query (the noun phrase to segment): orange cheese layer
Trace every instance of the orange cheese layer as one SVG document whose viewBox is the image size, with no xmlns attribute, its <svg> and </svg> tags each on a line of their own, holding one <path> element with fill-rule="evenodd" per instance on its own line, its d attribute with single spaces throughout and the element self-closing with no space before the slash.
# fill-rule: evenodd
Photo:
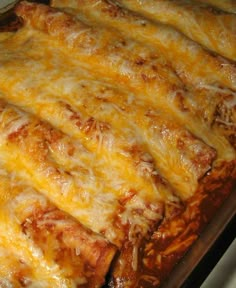
<svg viewBox="0 0 236 288">
<path fill-rule="evenodd" d="M 110 265 L 112 259 L 116 251 L 115 247 L 102 237 L 85 228 L 73 218 L 57 208 L 44 196 L 38 193 L 30 186 L 13 174 L 8 174 L 5 170 L 1 169 L 0 174 L 1 183 L 0 192 L 0 203 L 1 207 L 0 220 L 1 225 L 0 238 L 0 246 L 4 253 L 0 254 L 0 260 L 5 260 L 5 265 L 1 265 L 0 278 L 2 282 L 10 283 L 16 287 L 21 287 L 20 284 L 30 285 L 34 285 L 38 287 L 67 287 L 81 287 L 86 284 L 86 287 L 96 287 L 101 285 L 105 282 L 104 278 Z M 3 257 L 5 253 L 12 253 L 16 256 L 7 260 Z"/>
<path fill-rule="evenodd" d="M 197 1 L 181 0 L 170 1 L 156 0 L 146 0 L 142 1 L 134 0 L 129 1 L 123 0 L 119 0 L 118 2 L 137 12 L 142 14 L 155 21 L 159 21 L 170 25 L 176 28 L 193 40 L 208 48 L 210 50 L 235 61 L 236 59 L 236 52 L 235 48 L 236 44 L 236 33 L 235 35 L 236 20 L 234 14 L 227 13 Z"/>
<path fill-rule="evenodd" d="M 166 61 L 161 55 L 157 58 L 152 55 L 150 49 L 135 42 L 130 40 L 122 40 L 127 44 L 115 46 L 113 41 L 121 41 L 119 33 L 113 37 L 112 31 L 105 29 L 91 27 L 81 22 L 71 18 L 70 14 L 66 14 L 42 5 L 26 4 L 23 3 L 17 8 L 17 13 L 23 17 L 27 22 L 50 35 L 51 43 L 54 47 L 62 47 L 63 53 L 67 54 L 71 49 L 79 66 L 86 66 L 88 70 L 96 67 L 99 77 L 103 77 L 103 71 L 106 71 L 106 78 L 112 80 L 115 76 L 120 77 L 127 83 L 131 83 L 131 88 L 136 87 L 140 87 L 140 92 L 144 93 L 141 98 L 155 106 L 155 98 L 151 97 L 151 93 L 157 93 L 158 98 L 158 108 L 163 104 L 168 109 L 175 101 L 176 95 L 181 95 L 183 86 L 168 65 L 165 65 Z M 199 175 L 191 161 L 188 165 L 188 160 L 181 160 L 173 161 L 177 166 L 175 170 L 173 164 L 163 168 L 164 164 L 162 156 L 159 149 L 155 156 L 159 156 L 155 163 L 166 176 L 173 169 L 174 175 L 170 174 L 169 181 L 178 191 L 182 189 L 175 183 L 183 183 L 182 188 L 184 194 L 188 190 L 190 185 L 195 192 L 197 184 L 197 180 L 206 173 L 209 168 L 208 164 L 215 156 L 210 153 L 202 153 L 211 156 L 204 159 L 202 169 Z M 179 136 L 174 135 L 170 138 L 166 137 L 176 148 L 176 140 Z M 203 134 L 204 126 L 199 129 L 194 128 L 189 124 L 190 128 L 196 133 Z M 156 144 L 154 148 L 163 147 L 163 145 L 158 146 L 158 141 L 154 140 Z M 146 53 L 140 58 L 139 51 L 141 50 Z M 40 15 L 40 21 L 35 21 L 36 15 Z M 171 133 L 178 130 L 178 126 L 177 129 L 167 129 Z M 225 147 L 226 143 L 222 137 L 221 144 Z M 123 70 L 124 65 L 131 68 L 127 70 Z M 138 59 L 142 61 L 141 65 L 137 64 Z M 157 73 L 152 77 L 155 69 L 157 69 Z M 160 131 L 166 125 L 160 125 Z M 96 43 L 92 41 L 88 39 L 96 39 Z M 67 31 L 67 37 L 65 37 L 64 31 Z M 68 42 L 70 33 L 71 35 L 70 43 Z M 112 58 L 116 62 L 109 62 Z M 126 57 L 130 54 L 131 60 Z M 186 135 L 189 140 L 192 136 L 187 136 L 188 132 Z M 164 159 L 173 159 L 168 156 Z M 141 131 L 147 131 L 142 127 Z M 180 153 L 180 159 L 184 155 Z M 152 141 L 146 142 L 151 145 Z M 232 157 L 231 150 L 229 158 Z M 70 21 L 70 25 L 67 25 L 68 21 Z M 144 136 L 149 140 L 150 137 Z M 136 61 L 134 66 L 133 60 Z M 197 163 L 198 167 L 202 166 Z M 180 177 L 183 179 L 179 182 Z M 34 18 L 30 17 L 34 14 Z M 187 119 L 186 123 L 190 123 Z"/>
</svg>

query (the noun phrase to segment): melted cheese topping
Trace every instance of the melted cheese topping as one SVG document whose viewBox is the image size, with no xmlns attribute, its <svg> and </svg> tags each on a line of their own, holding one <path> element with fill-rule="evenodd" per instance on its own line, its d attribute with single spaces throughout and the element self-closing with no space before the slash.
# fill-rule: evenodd
<svg viewBox="0 0 236 288">
<path fill-rule="evenodd" d="M 140 1 L 134 0 L 132 1 L 120 0 L 120 2 L 129 8 L 144 15 L 149 18 L 155 21 L 160 21 L 175 27 L 190 38 L 211 50 L 232 60 L 236 60 L 236 52 L 235 48 L 236 44 L 236 39 L 235 32 L 236 22 L 235 15 L 223 12 L 195 1 L 183 0 L 171 1 L 155 0 Z M 211 26 L 211 30 L 207 28 Z M 217 40 L 220 36 L 220 41 Z"/>
<path fill-rule="evenodd" d="M 78 287 L 75 285 L 86 284 L 88 288 L 103 284 L 105 275 L 116 250 L 117 249 L 110 244 L 102 237 L 93 233 L 84 227 L 69 216 L 57 208 L 42 195 L 38 193 L 30 186 L 21 181 L 14 175 L 1 170 L 1 194 L 0 203 L 1 207 L 0 220 L 1 225 L 0 250 L 0 263 L 4 260 L 4 266 L 1 265 L 0 277 L 3 284 L 8 283 L 14 287 L 28 286 L 47 287 Z M 9 253 L 13 253 L 13 257 L 4 258 Z"/>
<path fill-rule="evenodd" d="M 19 34 L 17 39 L 21 41 L 19 49 L 11 51 L 7 42 L 8 53 L 3 61 L 0 69 L 2 77 L 1 88 L 7 94 L 1 96 L 14 103 L 50 121 L 53 125 L 81 141 L 90 150 L 96 153 L 97 165 L 101 162 L 100 172 L 108 167 L 110 173 L 106 172 L 103 173 L 104 177 L 109 177 L 110 183 L 116 179 L 112 173 L 111 167 L 114 165 L 116 169 L 113 173 L 121 173 L 121 177 L 138 184 L 133 189 L 145 190 L 146 196 L 149 190 L 150 199 L 155 198 L 153 194 L 154 190 L 157 198 L 162 187 L 156 187 L 152 176 L 159 173 L 155 169 L 152 158 L 144 148 L 143 139 L 133 131 L 135 123 L 127 125 L 127 119 L 122 119 L 120 113 L 128 116 L 128 101 L 132 101 L 133 96 L 114 88 L 109 85 L 96 80 L 96 76 L 70 62 L 65 65 L 67 57 L 54 49 L 47 48 L 45 52 L 42 49 L 42 44 L 45 48 L 47 39 L 41 35 L 37 35 L 37 39 L 29 31 Z M 145 157 L 137 159 L 138 162 L 134 162 L 132 153 L 133 147 L 143 155 L 147 154 L 145 161 Z M 114 100 L 119 94 L 124 100 L 120 103 Z M 23 47 L 23 42 L 28 42 L 30 47 L 34 46 L 33 50 L 34 56 L 26 43 Z M 130 168 L 124 174 L 122 169 L 123 164 Z M 167 189 L 163 197 L 170 197 Z M 52 61 L 48 61 L 46 55 L 51 55 Z M 39 57 L 43 59 L 40 63 L 34 59 Z M 30 73 L 32 65 L 34 68 L 35 74 Z M 27 61 L 27 66 L 21 65 Z M 67 65 L 71 67 L 69 72 L 67 68 Z M 114 118 L 109 117 L 113 112 Z M 122 183 L 121 179 L 117 184 Z M 35 91 L 41 91 L 39 94 Z M 139 175 L 137 178 L 137 171 Z"/>
<path fill-rule="evenodd" d="M 217 8 L 221 9 L 227 12 L 234 13 L 236 13 L 236 4 L 234 0 L 198 0 L 203 3 L 208 3 L 213 6 Z"/>
<path fill-rule="evenodd" d="M 197 43 L 192 41 L 181 33 L 170 26 L 159 22 L 153 22 L 144 17 L 114 3 L 104 0 L 99 1 L 95 0 L 52 0 L 52 6 L 66 9 L 80 20 L 92 25 L 101 26 L 105 25 L 107 28 L 112 27 L 118 29 L 125 36 L 135 40 L 139 40 L 142 43 L 149 43 L 156 48 L 156 52 L 165 56 L 170 61 L 169 65 L 173 67 L 178 75 L 185 84 L 197 86 L 204 84 L 214 86 L 225 86 L 235 90 L 236 88 L 236 73 L 234 65 L 225 59 L 215 57 Z"/>
<path fill-rule="evenodd" d="M 233 166 L 235 162 L 235 104 L 236 76 L 234 64 L 220 56 L 215 56 L 170 26 L 149 20 L 109 1 L 81 0 L 76 1 L 54 0 L 53 6 L 64 7 L 65 11 L 39 4 L 21 1 L 15 11 L 25 22 L 25 26 L 15 33 L 0 35 L 0 159 L 2 167 L 0 171 L 1 186 L 0 191 L 0 265 L 6 255 L 12 254 L 0 274 L 0 284 L 17 287 L 34 285 L 40 287 L 101 287 L 113 259 L 114 263 L 112 274 L 118 286 L 134 287 L 141 263 L 140 254 L 142 241 L 147 239 L 155 230 L 153 237 L 159 233 L 174 235 L 186 226 L 179 226 L 170 219 L 185 208 L 184 202 L 201 193 L 200 182 L 223 166 L 220 178 L 233 177 Z M 206 5 L 196 6 L 188 11 L 188 1 L 156 1 L 156 5 L 170 9 L 169 19 L 164 12 L 161 21 L 168 22 L 176 18 L 176 13 L 181 11 L 185 16 L 192 12 L 194 17 L 202 10 L 205 14 L 199 26 L 206 40 L 209 36 L 201 26 L 205 23 Z M 170 243 L 162 255 L 156 255 L 155 265 L 161 266 L 161 257 L 167 257 L 176 251 L 191 245 L 197 237 L 190 235 L 179 242 Z M 159 285 L 159 280 L 153 276 L 143 275 L 145 281 Z M 129 7 L 138 8 L 136 1 L 117 1 Z M 157 230 L 163 220 L 171 230 L 165 232 Z M 143 7 L 152 6 L 154 1 L 147 1 Z M 227 55 L 232 55 L 233 51 L 227 48 Z M 117 248 L 120 254 L 114 258 Z M 229 47 L 235 42 L 231 38 Z M 218 53 L 222 47 L 216 45 Z M 213 22 L 217 19 L 210 14 Z M 177 4 L 183 3 L 181 10 Z"/>
<path fill-rule="evenodd" d="M 182 125 L 187 126 L 189 130 L 217 149 L 218 156 L 220 159 L 222 154 L 226 156 L 225 152 L 230 150 L 227 143 L 223 138 L 219 141 L 218 130 L 215 138 L 212 133 L 212 126 L 215 123 L 224 123 L 224 129 L 220 132 L 226 135 L 234 146 L 235 123 L 234 116 L 236 107 L 234 103 L 228 109 L 227 114 L 233 115 L 225 119 L 225 113 L 219 113 L 217 107 L 228 102 L 235 103 L 236 95 L 231 89 L 236 90 L 236 73 L 235 66 L 224 58 L 214 57 L 196 43 L 188 39 L 181 34 L 170 27 L 159 23 L 154 23 L 128 10 L 113 3 L 105 1 L 87 0 L 78 1 L 54 0 L 52 4 L 57 7 L 69 9 L 69 12 L 88 24 L 98 26 L 105 25 L 106 29 L 112 27 L 119 30 L 123 36 L 133 38 L 143 43 L 148 43 L 155 47 L 160 52 L 158 56 L 163 54 L 169 61 L 169 65 L 173 67 L 185 85 L 187 90 L 185 93 L 180 89 L 173 90 L 172 95 L 166 99 L 155 98 L 155 102 L 152 102 L 152 106 L 159 104 L 158 109 L 164 105 L 167 106 L 171 103 L 171 113 L 176 113 L 183 121 Z M 200 114 L 206 125 L 200 121 Z M 231 150 L 228 155 L 234 157 Z M 209 124 L 211 132 L 206 128 Z M 144 63 L 139 63 L 145 66 L 145 60 Z M 192 113 L 188 115 L 187 111 Z M 189 121 L 186 119 L 189 115 Z"/>
<path fill-rule="evenodd" d="M 145 234 L 148 230 L 150 222 L 157 221 L 162 217 L 161 200 L 154 195 L 150 195 L 152 202 L 146 193 L 141 194 L 131 186 L 125 188 L 125 179 L 120 179 L 116 177 L 116 183 L 121 185 L 114 185 L 113 182 L 107 181 L 105 177 L 109 172 L 103 168 L 103 162 L 96 161 L 95 155 L 86 150 L 79 142 L 73 141 L 65 135 L 25 113 L 16 109 L 12 106 L 1 103 L 1 143 L 0 147 L 1 155 L 1 159 L 8 170 L 16 172 L 29 181 L 33 186 L 51 199 L 57 206 L 71 214 L 83 224 L 96 232 L 104 233 L 110 241 L 120 246 L 125 239 L 125 232 L 127 223 L 123 221 L 123 214 L 129 213 L 131 226 L 141 222 L 140 231 Z M 130 199 L 125 202 L 125 209 L 121 205 L 123 200 L 129 193 L 133 194 Z M 151 217 L 141 215 L 139 212 L 145 209 L 150 211 Z M 121 217 L 119 222 L 117 217 Z M 138 213 L 135 211 L 139 209 Z"/>
<path fill-rule="evenodd" d="M 162 55 L 153 55 L 153 51 L 144 46 L 127 39 L 122 39 L 120 34 L 115 34 L 107 29 L 91 27 L 80 21 L 75 21 L 70 18 L 71 24 L 65 28 L 66 23 L 69 19 L 69 15 L 41 6 L 27 5 L 27 9 L 23 9 L 19 6 L 18 13 L 28 21 L 32 25 L 49 34 L 55 46 L 59 41 L 63 46 L 63 53 L 72 50 L 80 66 L 88 65 L 92 62 L 93 66 L 98 68 L 97 71 L 102 76 L 104 72 L 100 71 L 106 69 L 106 78 L 109 77 L 113 81 L 115 76 L 122 77 L 127 84 L 127 76 L 130 74 L 129 78 L 132 88 L 139 91 L 143 95 L 135 95 L 135 99 L 140 96 L 143 99 L 155 107 L 158 102 L 158 111 L 163 104 L 167 110 L 171 105 L 172 112 L 175 101 L 181 101 L 186 93 L 183 90 L 183 86 L 168 65 L 164 65 L 166 62 Z M 193 192 L 196 188 L 198 179 L 208 171 L 207 165 L 199 174 L 194 165 L 180 153 L 179 158 L 175 158 L 179 149 L 172 150 L 173 144 L 176 149 L 178 144 L 175 139 L 182 138 L 175 133 L 180 129 L 177 127 L 173 129 L 166 128 L 174 133 L 173 137 L 165 137 L 165 141 L 169 141 L 166 147 L 169 147 L 168 151 L 175 151 L 175 155 L 168 156 L 162 146 L 161 142 L 159 146 L 155 139 L 150 139 L 150 133 L 145 135 L 148 145 L 150 145 L 155 142 L 155 146 L 150 147 L 156 158 L 156 165 L 164 175 L 171 175 L 167 178 L 177 190 Z M 45 17 L 44 22 L 35 21 L 36 13 L 44 13 Z M 194 133 L 201 132 L 204 136 L 202 125 L 199 124 L 200 128 L 195 126 Z M 69 44 L 67 40 L 69 34 L 74 35 L 75 31 L 77 34 Z M 174 127 L 173 123 L 168 125 L 160 123 L 160 132 L 167 126 Z M 133 68 L 124 72 L 122 62 L 128 67 Z M 178 116 L 183 118 L 186 114 L 175 110 L 175 113 L 182 114 Z M 173 161 L 167 166 L 163 159 Z M 159 75 L 152 76 L 156 68 Z M 210 157 L 208 159 L 214 158 L 214 154 L 209 152 Z M 88 51 L 97 47 L 92 54 Z M 226 143 L 223 139 L 221 142 L 225 148 Z M 87 28 L 85 33 L 78 33 L 84 31 L 85 24 Z M 139 52 L 142 48 L 143 53 L 141 58 Z M 67 39 L 64 34 L 64 28 L 67 32 Z M 90 41 L 89 39 L 96 39 L 96 43 Z M 117 41 L 124 44 L 116 46 Z M 207 161 L 205 157 L 203 161 L 205 166 Z M 229 157 L 234 157 L 232 150 Z M 34 18 L 31 17 L 33 11 L 35 11 Z M 193 129 L 190 120 L 188 125 Z M 106 52 L 104 57 L 104 47 L 106 47 Z M 153 99 L 153 93 L 158 94 Z M 146 131 L 143 126 L 141 131 Z M 189 185 L 193 190 L 189 191 Z M 140 120 L 136 121 L 140 125 Z M 159 148 L 156 153 L 155 148 Z M 188 139 L 192 138 L 190 134 Z M 197 163 L 198 167 L 202 165 Z M 148 115 L 147 112 L 142 114 Z M 154 134 L 157 136 L 155 129 Z M 186 155 L 190 156 L 187 151 Z M 173 175 L 169 172 L 173 171 Z M 129 60 L 126 56 L 129 55 Z M 166 155 L 163 158 L 162 154 Z M 225 149 L 223 150 L 225 155 Z"/>
<path fill-rule="evenodd" d="M 9 38 L 15 34 L 11 32 L 1 32 L 0 35 L 0 41 L 3 41 Z"/>
<path fill-rule="evenodd" d="M 197 180 L 209 168 L 205 166 L 198 170 L 201 166 L 196 167 L 193 162 L 198 151 L 193 151 L 191 145 L 197 145 L 202 153 L 209 154 L 209 160 L 214 157 L 214 152 L 194 137 L 171 117 L 165 115 L 165 111 L 152 109 L 149 103 L 123 91 L 96 80 L 94 75 L 88 76 L 88 72 L 70 63 L 71 68 L 69 72 L 64 64 L 66 60 L 63 54 L 54 53 L 48 49 L 43 52 L 39 36 L 37 36 L 37 43 L 31 35 L 27 37 L 29 45 L 34 50 L 34 55 L 27 55 L 29 50 L 26 43 L 20 50 L 8 50 L 8 55 L 3 59 L 0 69 L 0 87 L 6 94 L 5 98 L 39 115 L 51 122 L 52 124 L 68 133 L 68 127 L 71 127 L 70 131 L 71 135 L 82 140 L 84 145 L 100 156 L 103 151 L 100 172 L 107 166 L 110 172 L 103 172 L 104 177 L 110 177 L 108 181 L 115 186 L 123 182 L 126 177 L 128 181 L 140 184 L 131 187 L 136 190 L 144 190 L 147 198 L 148 188 L 151 196 L 154 200 L 153 187 L 157 196 L 161 193 L 161 197 L 172 198 L 171 190 L 165 189 L 159 184 L 155 189 L 155 179 L 158 174 L 158 170 L 167 177 L 180 195 L 184 198 L 196 191 Z M 189 147 L 178 147 L 178 142 L 188 140 L 192 143 Z M 120 176 L 122 180 L 117 179 L 118 173 L 122 173 L 122 165 L 129 165 L 129 170 Z M 115 179 L 111 169 L 112 164 L 119 168 Z M 49 62 L 44 54 L 54 54 Z M 35 61 L 35 57 L 45 59 L 39 62 Z M 11 61 L 15 54 L 18 60 Z M 22 43 L 27 41 L 24 34 Z M 34 74 L 31 73 L 31 67 L 34 67 Z M 188 188 L 191 181 L 191 190 Z M 111 155 L 113 160 L 110 165 Z M 42 91 L 39 95 L 36 91 Z M 186 149 L 184 155 L 182 149 Z M 27 66 L 22 64 L 28 62 Z M 175 151 L 172 155 L 170 151 Z"/>
</svg>

